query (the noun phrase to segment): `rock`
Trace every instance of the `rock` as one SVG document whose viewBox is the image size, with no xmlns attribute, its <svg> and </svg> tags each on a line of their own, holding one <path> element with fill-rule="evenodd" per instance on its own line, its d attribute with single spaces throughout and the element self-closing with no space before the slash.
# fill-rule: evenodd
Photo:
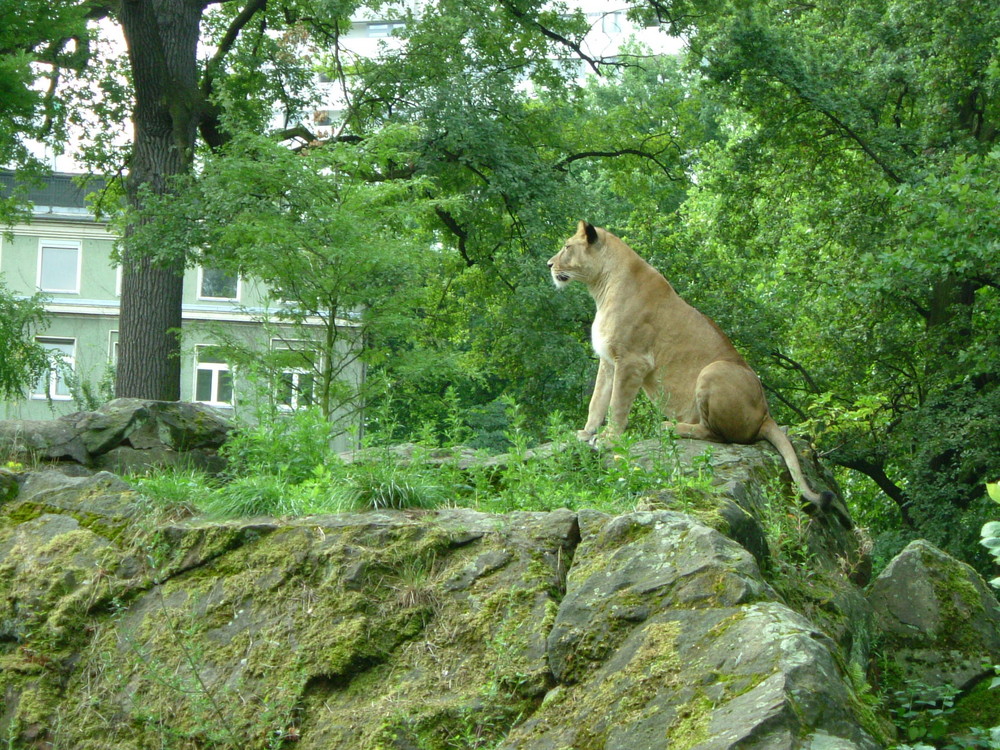
<svg viewBox="0 0 1000 750">
<path fill-rule="evenodd" d="M 109 469 L 121 473 L 142 471 L 154 466 L 170 466 L 201 469 L 212 472 L 222 471 L 224 464 L 217 453 L 232 425 L 215 409 L 199 404 L 128 399 L 116 399 L 93 411 L 83 411 L 44 421 L 0 421 L 0 445 L 13 455 L 59 461 L 64 460 L 99 469 Z"/>
<path fill-rule="evenodd" d="M 871 585 L 868 598 L 880 629 L 890 641 L 894 667 L 899 671 L 901 681 L 912 681 L 928 686 L 953 685 L 964 689 L 987 673 L 992 675 L 992 666 L 984 666 L 984 658 L 990 665 L 1000 663 L 1000 605 L 989 587 L 972 568 L 923 540 L 918 540 L 911 543 L 895 557 Z"/>
<path fill-rule="evenodd" d="M 133 399 L 116 399 L 91 412 L 85 411 L 66 415 L 59 420 L 71 425 L 80 436 L 90 455 L 99 456 L 120 445 L 127 439 L 129 435 L 148 421 L 150 417 L 149 402 Z"/>
<path fill-rule="evenodd" d="M 143 449 L 138 449 L 122 444 L 93 459 L 92 464 L 94 468 L 122 475 L 141 474 L 152 468 L 173 468 L 181 470 L 198 470 L 210 474 L 220 474 L 225 468 L 226 462 L 216 451 L 201 448 L 179 451 L 163 446 L 153 446 Z"/>
<path fill-rule="evenodd" d="M 19 484 L 16 476 L 11 470 L 0 468 L 0 504 L 12 501 L 16 498 L 19 492 Z"/>
<path fill-rule="evenodd" d="M 866 663 L 867 602 L 833 562 L 852 551 L 833 523 L 804 518 L 798 554 L 816 562 L 806 578 L 819 589 L 814 600 L 776 575 L 764 516 L 781 498 L 754 485 L 780 472 L 769 453 L 750 446 L 718 454 L 722 497 L 663 488 L 641 501 L 642 509 L 616 516 L 592 510 L 488 514 L 465 508 L 391 511 L 221 522 L 194 518 L 157 521 L 127 484 L 106 471 L 73 476 L 51 469 L 19 475 L 14 494 L 0 508 L 0 741 L 34 750 L 49 746 L 131 750 L 165 746 L 395 749 L 491 746 L 506 750 L 720 748 L 865 750 L 886 745 L 877 722 L 862 710 L 845 665 Z M 211 449 L 161 435 L 156 408 L 132 404 L 120 421 L 80 418 L 100 433 L 87 443 L 106 452 L 172 450 L 180 454 Z"/>
<path fill-rule="evenodd" d="M 834 737 L 842 748 L 875 748 L 880 746 L 860 725 L 850 706 L 851 690 L 834 657 L 835 645 L 803 618 L 775 601 L 775 594 L 763 580 L 752 556 L 729 539 L 681 514 L 662 512 L 628 514 L 601 523 L 581 523 L 582 540 L 569 573 L 566 593 L 549 636 L 549 664 L 561 686 L 558 698 L 549 700 L 500 746 L 506 750 L 539 750 L 566 747 L 594 747 L 642 750 L 674 746 L 709 748 L 796 748 L 803 737 Z"/>
<path fill-rule="evenodd" d="M 68 476 L 55 468 L 26 474 L 17 502 L 23 507 L 30 506 L 63 513 L 92 515 L 114 520 L 128 519 L 134 513 L 134 496 L 129 485 L 117 476 L 107 472 L 77 476 Z"/>
<path fill-rule="evenodd" d="M 85 465 L 88 461 L 90 454 L 78 431 L 69 423 L 59 420 L 25 420 L 23 421 L 0 421 L 0 445 L 9 455 L 22 457 L 26 460 L 42 459 L 55 460 L 71 460 Z"/>
</svg>

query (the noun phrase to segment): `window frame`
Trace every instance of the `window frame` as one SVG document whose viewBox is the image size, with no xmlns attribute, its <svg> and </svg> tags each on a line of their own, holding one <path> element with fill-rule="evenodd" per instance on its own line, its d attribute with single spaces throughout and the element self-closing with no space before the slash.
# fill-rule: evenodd
<svg viewBox="0 0 1000 750">
<path fill-rule="evenodd" d="M 206 296 L 204 293 L 204 276 L 205 270 L 219 271 L 224 270 L 217 267 L 199 265 L 197 277 L 197 300 L 202 301 L 227 302 L 239 302 L 242 291 L 242 277 L 240 273 L 235 273 L 236 281 L 235 297 L 228 297 Z"/>
<path fill-rule="evenodd" d="M 36 285 L 41 292 L 60 294 L 80 294 L 82 267 L 82 242 L 78 240 L 70 240 L 40 237 L 38 241 L 37 254 Z M 75 287 L 71 289 L 57 288 L 48 288 L 43 285 L 43 264 L 44 252 L 47 248 L 65 250 L 76 250 L 76 262 L 74 283 Z"/>
<path fill-rule="evenodd" d="M 48 372 L 40 377 L 32 386 L 29 395 L 30 400 L 72 401 L 74 397 L 71 393 L 62 394 L 58 392 L 59 386 L 63 379 L 59 367 L 67 368 L 75 374 L 77 357 L 77 341 L 76 337 L 50 336 L 35 336 L 34 341 L 43 346 L 69 343 L 71 347 L 71 353 L 60 357 L 58 361 L 50 354 Z M 43 393 L 39 392 L 37 386 L 44 377 L 47 390 Z"/>
<path fill-rule="evenodd" d="M 194 371 L 194 377 L 192 395 L 192 401 L 210 406 L 224 408 L 233 408 L 235 401 L 234 368 L 227 362 L 202 362 L 200 358 L 201 351 L 214 348 L 212 344 L 203 344 L 195 346 Z M 203 400 L 198 398 L 199 373 L 204 371 L 212 373 L 211 378 L 211 400 Z M 230 378 L 231 400 L 227 401 L 218 400 L 222 372 L 228 373 Z"/>
</svg>

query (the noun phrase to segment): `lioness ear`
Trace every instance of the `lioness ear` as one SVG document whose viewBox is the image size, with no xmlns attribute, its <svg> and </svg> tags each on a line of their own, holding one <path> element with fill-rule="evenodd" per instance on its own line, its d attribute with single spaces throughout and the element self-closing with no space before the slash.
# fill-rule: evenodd
<svg viewBox="0 0 1000 750">
<path fill-rule="evenodd" d="M 594 226 L 587 222 L 581 222 L 586 237 L 589 244 L 595 244 L 598 238 L 597 232 Z"/>
</svg>

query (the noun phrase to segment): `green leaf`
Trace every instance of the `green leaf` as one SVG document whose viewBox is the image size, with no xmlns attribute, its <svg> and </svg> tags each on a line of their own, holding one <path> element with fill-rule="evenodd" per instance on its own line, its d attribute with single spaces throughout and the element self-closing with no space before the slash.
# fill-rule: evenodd
<svg viewBox="0 0 1000 750">
<path fill-rule="evenodd" d="M 996 482 L 992 483 L 987 483 L 986 485 L 988 494 L 991 499 L 999 504 L 1000 504 L 1000 482 Z"/>
</svg>

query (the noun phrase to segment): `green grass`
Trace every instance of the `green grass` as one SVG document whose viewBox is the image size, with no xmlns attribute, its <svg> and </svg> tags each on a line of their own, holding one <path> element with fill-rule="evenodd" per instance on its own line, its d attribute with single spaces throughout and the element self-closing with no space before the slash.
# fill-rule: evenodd
<svg viewBox="0 0 1000 750">
<path fill-rule="evenodd" d="M 439 451 L 418 450 L 405 462 L 389 451 L 374 450 L 365 460 L 349 464 L 331 455 L 312 454 L 318 461 L 309 472 L 260 461 L 253 465 L 242 464 L 231 475 L 217 478 L 191 471 L 166 470 L 131 479 L 152 510 L 162 512 L 181 510 L 216 519 L 261 516 L 287 516 L 409 508 L 468 507 L 492 513 L 592 508 L 612 513 L 631 511 L 639 497 L 651 491 L 681 487 L 710 487 L 710 475 L 693 478 L 681 475 L 670 435 L 664 434 L 659 451 L 641 461 L 631 452 L 634 441 L 624 440 L 610 450 L 597 451 L 565 435 L 562 443 L 546 457 L 532 457 L 523 440 L 499 467 L 482 464 L 460 469 L 456 462 L 431 458 Z"/>
</svg>

